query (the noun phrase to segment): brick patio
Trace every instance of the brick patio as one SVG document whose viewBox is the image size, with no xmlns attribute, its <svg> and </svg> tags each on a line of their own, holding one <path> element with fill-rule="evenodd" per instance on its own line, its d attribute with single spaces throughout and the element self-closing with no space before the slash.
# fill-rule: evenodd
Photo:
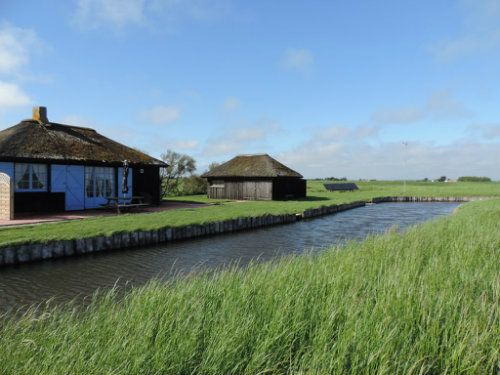
<svg viewBox="0 0 500 375">
<path fill-rule="evenodd" d="M 14 220 L 0 220 L 0 227 L 21 225 L 34 224 L 49 222 L 54 222 L 70 220 L 74 220 L 94 217 L 111 216 L 117 216 L 118 214 L 114 211 L 110 211 L 102 209 L 91 209 L 93 210 L 71 211 L 67 212 L 45 213 L 22 213 L 16 214 Z M 196 204 L 177 202 L 167 201 L 162 203 L 158 206 L 152 206 L 134 210 L 130 213 L 149 213 L 175 209 L 189 208 L 193 208 L 209 206 L 209 204 Z"/>
</svg>

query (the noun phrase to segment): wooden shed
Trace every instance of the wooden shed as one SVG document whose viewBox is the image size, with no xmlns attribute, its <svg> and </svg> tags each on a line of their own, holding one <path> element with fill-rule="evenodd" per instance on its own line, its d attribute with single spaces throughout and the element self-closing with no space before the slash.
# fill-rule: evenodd
<svg viewBox="0 0 500 375">
<path fill-rule="evenodd" d="M 306 196 L 306 182 L 299 173 L 287 167 L 278 161 L 266 154 L 254 154 L 250 155 L 240 155 L 202 175 L 202 177 L 207 179 L 207 198 L 222 199 L 253 200 L 281 200 L 286 199 L 301 198 Z"/>
<path fill-rule="evenodd" d="M 14 181 L 14 211 L 18 212 L 79 210 L 100 207 L 100 203 L 106 203 L 106 198 L 112 196 L 124 196 L 143 195 L 151 204 L 158 204 L 160 200 L 160 168 L 168 166 L 164 162 L 112 140 L 89 128 L 48 122 L 45 107 L 34 107 L 33 118 L 22 121 L 18 124 L 0 132 L 0 171 L 8 175 Z M 122 169 L 124 160 L 128 160 L 129 170 L 127 184 L 128 190 L 127 194 L 122 194 Z"/>
</svg>

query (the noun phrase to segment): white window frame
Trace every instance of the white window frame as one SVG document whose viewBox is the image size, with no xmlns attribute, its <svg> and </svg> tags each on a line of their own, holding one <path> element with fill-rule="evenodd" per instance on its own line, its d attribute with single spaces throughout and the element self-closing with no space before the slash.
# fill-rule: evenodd
<svg viewBox="0 0 500 375">
<path fill-rule="evenodd" d="M 16 192 L 44 192 L 48 191 L 48 164 L 26 163 L 14 163 L 14 184 Z M 18 187 L 18 183 L 22 180 L 26 173 L 28 174 L 28 187 L 24 188 Z M 36 176 L 37 181 L 42 184 L 42 187 L 33 187 L 35 181 L 34 176 Z"/>
</svg>

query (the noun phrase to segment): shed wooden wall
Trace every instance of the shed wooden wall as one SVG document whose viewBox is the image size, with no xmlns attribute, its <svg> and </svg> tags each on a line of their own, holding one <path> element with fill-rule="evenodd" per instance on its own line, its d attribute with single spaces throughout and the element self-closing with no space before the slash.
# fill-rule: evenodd
<svg viewBox="0 0 500 375">
<path fill-rule="evenodd" d="M 208 198 L 217 199 L 255 200 L 272 200 L 273 196 L 273 184 L 271 180 L 257 181 L 247 180 L 249 181 L 224 181 L 224 185 L 218 184 L 214 186 L 210 186 L 210 181 L 207 191 Z"/>
</svg>

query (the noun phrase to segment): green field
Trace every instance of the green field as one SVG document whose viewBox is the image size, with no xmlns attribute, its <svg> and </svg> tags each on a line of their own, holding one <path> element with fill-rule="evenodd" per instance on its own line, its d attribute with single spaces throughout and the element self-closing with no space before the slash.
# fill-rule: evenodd
<svg viewBox="0 0 500 375">
<path fill-rule="evenodd" d="M 342 374 L 433 374 L 444 373 L 499 374 L 500 367 L 500 199 L 463 204 L 455 215 L 398 232 L 394 228 L 384 235 L 370 237 L 362 242 L 353 242 L 316 255 L 309 254 L 213 273 L 200 273 L 166 283 L 154 281 L 123 296 L 115 290 L 99 296 L 83 311 L 67 306 L 32 311 L 23 317 L 0 320 L 0 374 L 263 374 L 267 373 Z"/>
<path fill-rule="evenodd" d="M 19 227 L 15 228 L 0 228 L 0 246 L 18 243 L 43 242 L 108 235 L 127 231 L 150 230 L 169 226 L 173 227 L 208 223 L 241 217 L 256 216 L 267 214 L 281 214 L 300 213 L 307 209 L 328 205 L 346 203 L 362 200 L 368 201 L 375 197 L 388 196 L 403 196 L 403 182 L 356 182 L 360 190 L 352 192 L 328 192 L 323 186 L 324 181 L 308 181 L 307 199 L 284 201 L 249 202 L 233 202 L 209 200 L 204 196 L 189 196 L 169 198 L 169 200 L 194 202 L 199 203 L 217 203 L 213 206 L 200 208 L 175 210 L 146 214 L 126 214 L 118 216 L 104 217 Z M 473 183 L 467 182 L 455 183 L 406 182 L 406 196 L 500 196 L 500 183 Z"/>
</svg>

